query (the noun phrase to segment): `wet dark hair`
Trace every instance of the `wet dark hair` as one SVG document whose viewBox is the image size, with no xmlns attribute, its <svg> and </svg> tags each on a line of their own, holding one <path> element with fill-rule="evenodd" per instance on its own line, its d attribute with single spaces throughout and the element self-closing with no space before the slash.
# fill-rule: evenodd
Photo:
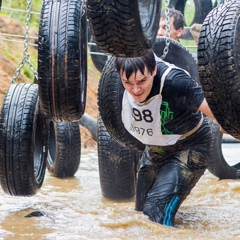
<svg viewBox="0 0 240 240">
<path fill-rule="evenodd" d="M 118 73 L 123 72 L 125 72 L 127 80 L 134 72 L 136 74 L 139 69 L 144 76 L 145 66 L 151 75 L 152 75 L 154 71 L 156 66 L 156 62 L 153 50 L 149 50 L 144 56 L 132 58 L 127 58 L 117 57 L 115 60 L 116 70 L 117 68 Z"/>
<path fill-rule="evenodd" d="M 182 13 L 181 12 L 181 11 L 171 8 L 169 8 L 169 16 L 170 18 L 173 17 L 173 25 L 176 30 L 181 29 L 179 28 L 184 28 L 184 18 Z M 162 10 L 161 13 L 161 18 L 166 19 L 166 14 L 165 10 Z"/>
</svg>

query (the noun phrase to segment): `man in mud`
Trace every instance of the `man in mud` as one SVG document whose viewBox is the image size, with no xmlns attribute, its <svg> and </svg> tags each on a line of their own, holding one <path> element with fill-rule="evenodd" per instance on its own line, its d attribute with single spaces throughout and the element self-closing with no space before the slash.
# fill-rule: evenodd
<svg viewBox="0 0 240 240">
<path fill-rule="evenodd" d="M 182 35 L 184 31 L 184 18 L 182 14 L 179 10 L 174 10 L 176 9 L 169 8 L 169 18 L 170 34 L 170 38 L 176 41 L 179 41 L 179 39 Z M 161 13 L 161 17 L 159 23 L 159 28 L 157 33 L 157 37 L 167 37 L 167 19 L 165 10 L 164 9 Z"/>
<path fill-rule="evenodd" d="M 159 59 L 155 55 L 151 49 L 145 56 L 134 58 L 116 58 L 116 68 L 120 76 L 123 85 L 125 89 L 122 102 L 122 120 L 125 128 L 137 139 L 146 145 L 145 149 L 141 158 L 138 169 L 136 193 L 136 210 L 148 215 L 151 220 L 167 226 L 174 226 L 174 221 L 175 215 L 179 207 L 203 174 L 206 169 L 206 164 L 210 147 L 211 135 L 211 130 L 205 115 L 214 118 L 205 99 L 201 86 L 192 79 L 185 71 Z"/>
</svg>

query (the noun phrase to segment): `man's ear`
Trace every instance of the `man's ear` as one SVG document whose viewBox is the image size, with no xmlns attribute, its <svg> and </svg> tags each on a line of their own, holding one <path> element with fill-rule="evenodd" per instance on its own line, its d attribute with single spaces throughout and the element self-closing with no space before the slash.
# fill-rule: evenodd
<svg viewBox="0 0 240 240">
<path fill-rule="evenodd" d="M 156 65 L 154 70 L 152 74 L 153 78 L 156 74 L 157 72 L 157 65 Z"/>
<path fill-rule="evenodd" d="M 179 39 L 182 35 L 184 30 L 182 29 L 184 28 L 179 28 L 177 31 L 177 36 Z"/>
</svg>

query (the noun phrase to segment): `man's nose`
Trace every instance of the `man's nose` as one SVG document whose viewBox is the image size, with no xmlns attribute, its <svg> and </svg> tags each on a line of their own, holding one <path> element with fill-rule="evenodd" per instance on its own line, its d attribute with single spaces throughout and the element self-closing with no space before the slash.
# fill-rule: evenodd
<svg viewBox="0 0 240 240">
<path fill-rule="evenodd" d="M 137 85 L 135 86 L 133 86 L 132 90 L 134 94 L 138 93 L 140 89 Z"/>
<path fill-rule="evenodd" d="M 157 31 L 157 36 L 160 37 L 164 37 L 164 30 L 163 32 L 162 28 L 159 28 L 158 33 Z"/>
</svg>

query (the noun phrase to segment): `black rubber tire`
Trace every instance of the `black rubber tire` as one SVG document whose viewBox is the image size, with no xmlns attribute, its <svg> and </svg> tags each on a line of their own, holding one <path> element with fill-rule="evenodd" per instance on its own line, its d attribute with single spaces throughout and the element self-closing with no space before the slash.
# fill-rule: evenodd
<svg viewBox="0 0 240 240">
<path fill-rule="evenodd" d="M 0 180 L 3 191 L 9 195 L 18 196 L 32 196 L 40 189 L 44 180 L 48 147 L 49 131 L 49 123 L 39 111 L 38 84 L 12 84 L 5 96 L 3 106 L 1 111 L 0 124 Z"/>
<path fill-rule="evenodd" d="M 57 122 L 61 121 L 72 122 L 80 119 L 84 113 L 85 109 L 86 99 L 87 67 L 87 50 L 86 15 L 82 8 L 86 2 L 79 0 L 61 0 L 57 1 L 51 0 L 43 0 L 39 30 L 38 59 L 38 76 L 40 104 L 41 109 L 46 116 L 50 119 Z"/>
<path fill-rule="evenodd" d="M 211 120 L 210 121 L 210 122 L 213 134 L 212 136 L 210 154 L 208 165 L 208 170 L 214 175 L 220 179 L 240 179 L 240 161 L 238 164 L 231 166 L 227 163 L 223 155 L 222 150 L 222 139 L 223 135 L 220 130 L 218 124 Z"/>
<path fill-rule="evenodd" d="M 87 0 L 87 11 L 91 32 L 95 42 L 103 52 L 113 54 L 114 56 L 131 57 L 135 57 L 144 55 L 148 49 L 151 49 L 155 41 L 159 25 L 161 6 L 161 0 L 152 0 L 148 1 L 142 0 Z"/>
<path fill-rule="evenodd" d="M 203 23 L 204 20 L 208 14 L 212 9 L 213 8 L 211 0 L 194 0 L 195 8 L 195 10 L 194 17 L 189 25 L 190 26 L 195 23 Z M 186 11 L 186 4 L 187 0 L 170 0 L 169 8 L 174 8 L 182 12 L 183 15 L 183 17 Z"/>
<path fill-rule="evenodd" d="M 238 1 L 230 1 L 213 9 L 204 21 L 200 34 L 198 48 L 198 55 L 199 77 L 201 83 L 208 103 L 215 117 L 224 130 L 235 138 L 240 139 L 240 113 L 239 109 L 240 101 L 239 93 L 240 89 L 240 59 L 239 55 L 240 43 L 240 6 Z"/>
<path fill-rule="evenodd" d="M 113 57 L 108 59 L 104 68 L 99 82 L 98 91 L 98 101 L 99 111 L 103 122 L 109 134 L 120 144 L 124 147 L 128 148 L 129 150 L 133 150 L 141 152 L 145 149 L 145 145 L 135 138 L 125 129 L 123 124 L 121 120 L 122 102 L 123 92 L 124 94 L 124 88 L 121 82 L 119 75 L 116 70 L 115 65 L 115 58 Z"/>
<path fill-rule="evenodd" d="M 80 163 L 81 151 L 81 144 L 80 127 L 78 122 L 70 122 L 72 123 L 64 122 L 58 123 L 50 121 L 50 133 L 49 148 L 47 160 L 47 168 L 50 174 L 55 177 L 62 178 L 66 178 L 73 177 L 77 171 L 79 167 Z"/>
<path fill-rule="evenodd" d="M 132 198 L 135 194 L 136 167 L 138 163 L 139 159 L 139 154 L 126 148 L 122 146 L 111 137 L 105 127 L 100 116 L 99 115 L 98 122 L 98 155 L 99 173 L 102 195 L 107 198 L 114 200 L 122 200 Z"/>
<path fill-rule="evenodd" d="M 168 52 L 166 56 L 163 60 L 167 62 L 171 63 L 189 72 L 189 73 L 193 79 L 199 83 L 199 77 L 197 60 L 193 54 L 186 48 L 182 45 L 176 41 L 169 39 L 170 43 Z M 157 38 L 153 48 L 153 50 L 158 57 L 161 58 L 163 54 L 163 51 L 166 45 L 166 38 Z"/>
</svg>

